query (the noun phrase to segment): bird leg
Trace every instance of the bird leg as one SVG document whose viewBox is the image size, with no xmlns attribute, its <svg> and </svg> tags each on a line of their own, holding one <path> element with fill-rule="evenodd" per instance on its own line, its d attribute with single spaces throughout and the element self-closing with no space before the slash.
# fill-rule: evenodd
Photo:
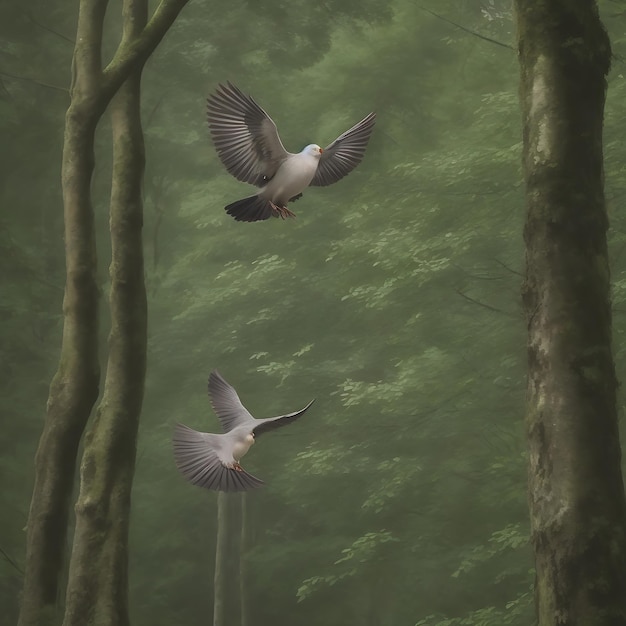
<svg viewBox="0 0 626 626">
<path fill-rule="evenodd" d="M 284 206 L 277 205 L 273 202 L 270 201 L 270 204 L 273 210 L 275 217 L 280 217 L 283 219 L 290 217 L 296 217 L 295 213 L 294 213 Z"/>
<path fill-rule="evenodd" d="M 244 471 L 241 465 L 237 462 L 235 462 L 232 467 L 235 471 L 242 472 Z"/>
</svg>

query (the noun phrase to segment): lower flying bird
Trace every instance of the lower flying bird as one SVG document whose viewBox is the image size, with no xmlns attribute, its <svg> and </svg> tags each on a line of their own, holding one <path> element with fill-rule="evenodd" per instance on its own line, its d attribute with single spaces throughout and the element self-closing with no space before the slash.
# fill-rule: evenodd
<svg viewBox="0 0 626 626">
<path fill-rule="evenodd" d="M 199 432 L 181 424 L 176 425 L 173 440 L 176 465 L 182 474 L 193 484 L 214 490 L 230 492 L 244 491 L 260 487 L 265 483 L 244 470 L 239 462 L 253 444 L 259 435 L 292 422 L 304 414 L 315 401 L 312 401 L 299 411 L 275 417 L 260 419 L 254 418 L 242 404 L 235 390 L 216 370 L 209 375 L 208 390 L 211 404 L 221 423 L 225 434 L 216 434 Z"/>
<path fill-rule="evenodd" d="M 239 180 L 261 187 L 257 194 L 230 204 L 224 208 L 235 220 L 251 222 L 265 220 L 271 217 L 296 217 L 287 207 L 287 203 L 301 197 L 303 191 L 309 186 L 326 186 L 338 181 L 352 171 L 362 161 L 377 116 L 372 112 L 322 150 L 318 144 L 310 144 L 297 154 L 286 151 L 279 137 L 276 125 L 266 112 L 251 97 L 246 95 L 231 83 L 219 86 L 216 92 L 208 98 L 208 122 L 212 138 L 219 157 L 229 173 Z"/>
</svg>

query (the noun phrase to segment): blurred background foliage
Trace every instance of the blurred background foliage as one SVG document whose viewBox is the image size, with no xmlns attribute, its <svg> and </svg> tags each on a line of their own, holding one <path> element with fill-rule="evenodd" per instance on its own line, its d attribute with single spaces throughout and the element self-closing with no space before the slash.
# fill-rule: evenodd
<svg viewBox="0 0 626 626">
<path fill-rule="evenodd" d="M 532 561 L 527 539 L 524 436 L 525 330 L 519 295 L 523 269 L 523 204 L 518 74 L 511 3 L 505 0 L 416 2 L 235 0 L 190 3 L 144 73 L 143 107 L 148 159 L 145 186 L 145 240 L 150 312 L 149 365 L 133 500 L 131 594 L 134 625 L 207 624 L 211 615 L 216 496 L 185 484 L 173 466 L 170 438 L 176 420 L 203 430 L 218 430 L 205 395 L 206 376 L 215 366 L 236 386 L 246 406 L 259 417 L 296 409 L 315 396 L 318 402 L 299 424 L 263 441 L 244 465 L 269 484 L 247 498 L 249 626 L 280 623 L 385 626 L 526 625 L 532 621 Z M 75 4 L 30 0 L 0 6 L 0 417 L 0 604 L 5 608 L 0 623 L 15 624 L 35 452 L 50 380 L 58 357 L 64 277 L 60 159 L 76 10 Z M 253 96 L 275 119 L 286 147 L 295 152 L 311 141 L 325 145 L 371 110 L 378 112 L 377 126 L 363 165 L 335 187 L 308 190 L 293 208 L 298 219 L 251 224 L 234 223 L 221 207 L 251 191 L 224 172 L 209 141 L 204 112 L 206 94 L 228 79 Z M 620 337 L 626 332 L 626 220 L 620 210 L 626 196 L 625 102 L 626 1 L 601 0 L 600 6 L 614 49 L 606 116 L 606 186 L 611 222 L 617 368 L 623 379 L 626 358 Z M 103 294 L 107 289 L 110 146 L 107 120 L 100 129 L 94 192 Z M 107 52 L 119 38 L 117 6 L 109 7 Z M 107 331 L 106 299 L 102 300 L 103 349 Z"/>
</svg>

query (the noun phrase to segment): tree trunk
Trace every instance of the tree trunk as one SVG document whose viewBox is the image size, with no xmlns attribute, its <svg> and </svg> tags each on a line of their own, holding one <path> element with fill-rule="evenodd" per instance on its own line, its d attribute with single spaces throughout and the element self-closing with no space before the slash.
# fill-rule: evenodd
<svg viewBox="0 0 626 626">
<path fill-rule="evenodd" d="M 96 252 L 93 213 L 90 188 L 94 164 L 94 134 L 98 122 L 111 99 L 136 66 L 140 68 L 158 44 L 188 0 L 162 0 L 146 28 L 135 38 L 123 40 L 110 64 L 103 71 L 101 60 L 102 29 L 108 0 L 80 0 L 72 70 L 71 100 L 66 116 L 62 169 L 65 229 L 66 283 L 63 306 L 64 322 L 62 343 L 58 369 L 51 383 L 44 426 L 35 461 L 35 480 L 27 527 L 26 565 L 18 626 L 40 626 L 45 623 L 57 623 L 58 600 L 61 595 L 60 578 L 63 568 L 69 506 L 73 486 L 78 445 L 97 396 L 100 376 L 97 349 L 98 321 L 98 288 L 96 278 Z M 133 3 L 127 1 L 125 11 Z"/>
<path fill-rule="evenodd" d="M 250 626 L 250 622 L 248 610 L 248 578 L 247 555 L 249 548 L 250 539 L 248 529 L 248 525 L 247 496 L 246 492 L 241 492 L 241 528 L 239 552 L 239 577 L 240 581 L 239 590 L 239 600 L 241 620 L 240 622 L 241 626 Z"/>
<path fill-rule="evenodd" d="M 64 626 L 124 626 L 129 624 L 127 588 L 128 538 L 131 490 L 135 464 L 137 434 L 145 382 L 147 335 L 147 310 L 143 263 L 142 232 L 143 219 L 142 186 L 145 158 L 140 113 L 140 86 L 142 66 L 133 71 L 111 102 L 113 142 L 113 172 L 110 211 L 110 227 L 112 248 L 110 301 L 111 323 L 108 359 L 103 397 L 86 440 L 81 469 L 81 487 L 76 507 L 76 524 L 67 592 Z M 147 20 L 147 0 L 125 2 L 124 38 L 133 38 L 140 32 Z"/>
<path fill-rule="evenodd" d="M 626 507 L 621 469 L 616 402 L 616 382 L 611 346 L 610 286 L 606 234 L 608 225 L 603 188 L 602 128 L 610 45 L 593 0 L 546 1 L 542 0 L 516 0 L 521 81 L 527 210 L 525 231 L 526 273 L 523 297 L 528 327 L 528 384 L 529 500 L 536 573 L 536 606 L 539 625 L 626 626 Z"/>
<path fill-rule="evenodd" d="M 239 532 L 241 516 L 241 498 L 236 494 L 218 493 L 218 502 L 216 555 L 214 575 L 214 603 L 213 626 L 233 626 L 240 621 L 239 599 L 240 595 L 239 576 L 239 543 L 241 536 Z"/>
<path fill-rule="evenodd" d="M 80 4 L 76 43 L 73 60 L 73 78 L 70 92 L 71 100 L 66 116 L 62 165 L 62 179 L 65 231 L 66 281 L 63 308 L 64 319 L 61 352 L 57 371 L 51 382 L 44 425 L 35 459 L 35 479 L 27 527 L 25 576 L 18 626 L 38 626 L 43 623 L 56 622 L 57 600 L 60 595 L 59 579 L 63 569 L 70 498 L 73 490 L 77 450 L 86 423 L 98 395 L 99 376 L 98 347 L 98 288 L 96 274 L 96 252 L 94 222 L 90 188 L 94 164 L 94 133 L 104 107 L 95 101 L 97 90 L 92 79 L 93 67 L 98 64 L 102 32 L 92 24 L 102 23 L 107 2 L 91 2 Z"/>
</svg>

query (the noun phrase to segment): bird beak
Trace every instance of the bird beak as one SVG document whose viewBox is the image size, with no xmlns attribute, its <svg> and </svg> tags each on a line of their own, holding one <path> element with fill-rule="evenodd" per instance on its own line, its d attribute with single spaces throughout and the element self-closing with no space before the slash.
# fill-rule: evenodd
<svg viewBox="0 0 626 626">
<path fill-rule="evenodd" d="M 323 150 L 320 146 L 319 151 L 320 154 L 324 153 L 323 152 Z"/>
</svg>

